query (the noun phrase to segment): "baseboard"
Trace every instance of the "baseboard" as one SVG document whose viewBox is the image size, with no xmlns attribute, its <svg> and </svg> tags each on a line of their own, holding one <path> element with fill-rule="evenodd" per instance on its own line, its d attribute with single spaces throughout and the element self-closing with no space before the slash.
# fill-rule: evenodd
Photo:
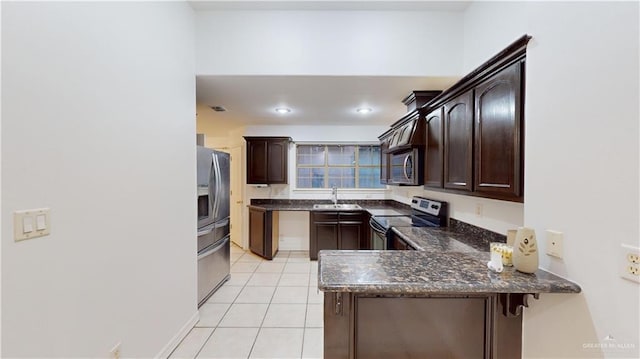
<svg viewBox="0 0 640 359">
<path fill-rule="evenodd" d="M 199 320 L 199 311 L 196 311 L 193 315 L 184 325 L 179 331 L 162 349 L 154 358 L 161 359 L 166 359 L 186 336 Z"/>
</svg>

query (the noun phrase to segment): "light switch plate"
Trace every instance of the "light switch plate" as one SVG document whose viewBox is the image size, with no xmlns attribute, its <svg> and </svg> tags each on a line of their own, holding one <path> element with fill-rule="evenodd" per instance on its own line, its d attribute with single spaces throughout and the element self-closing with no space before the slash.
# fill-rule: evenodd
<svg viewBox="0 0 640 359">
<path fill-rule="evenodd" d="M 14 241 L 20 241 L 45 236 L 50 234 L 50 208 L 40 208 L 37 209 L 14 211 Z"/>
</svg>

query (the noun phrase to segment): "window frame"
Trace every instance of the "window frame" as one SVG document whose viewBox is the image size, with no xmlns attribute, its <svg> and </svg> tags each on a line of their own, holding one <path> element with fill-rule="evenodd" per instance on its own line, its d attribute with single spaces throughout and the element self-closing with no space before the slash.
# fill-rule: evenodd
<svg viewBox="0 0 640 359">
<path fill-rule="evenodd" d="M 346 168 L 354 170 L 354 187 L 337 187 L 344 191 L 383 191 L 387 189 L 385 184 L 379 183 L 380 187 L 359 187 L 360 176 L 359 169 L 364 168 L 380 168 L 380 163 L 373 165 L 360 165 L 360 147 L 378 147 L 381 151 L 381 147 L 379 143 L 363 142 L 356 143 L 348 142 L 306 142 L 302 143 L 298 142 L 295 146 L 295 166 L 293 182 L 295 183 L 295 189 L 301 191 L 323 191 L 331 188 L 329 185 L 329 170 L 333 168 Z M 355 165 L 329 165 L 329 146 L 342 146 L 346 147 L 351 146 L 355 147 Z M 301 168 L 322 168 L 324 171 L 324 178 L 323 176 L 324 187 L 298 187 L 298 170 Z M 298 146 L 320 146 L 324 147 L 324 163 L 321 165 L 308 164 L 310 165 L 300 165 L 298 161 Z"/>
</svg>

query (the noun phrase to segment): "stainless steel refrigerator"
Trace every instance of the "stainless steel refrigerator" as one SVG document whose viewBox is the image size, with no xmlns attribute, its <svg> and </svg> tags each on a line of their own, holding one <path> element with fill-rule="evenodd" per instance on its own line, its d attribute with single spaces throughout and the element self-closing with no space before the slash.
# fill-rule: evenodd
<svg viewBox="0 0 640 359">
<path fill-rule="evenodd" d="M 230 221 L 229 217 L 230 211 L 230 159 L 229 154 L 209 149 L 202 146 L 197 146 L 198 229 L 197 247 L 198 253 L 198 307 L 202 305 L 222 284 L 230 278 Z"/>
</svg>

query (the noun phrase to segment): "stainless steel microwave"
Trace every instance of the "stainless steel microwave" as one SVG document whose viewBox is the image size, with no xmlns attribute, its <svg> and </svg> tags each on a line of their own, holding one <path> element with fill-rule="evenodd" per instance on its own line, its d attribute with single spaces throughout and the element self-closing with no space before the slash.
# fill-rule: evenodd
<svg viewBox="0 0 640 359">
<path fill-rule="evenodd" d="M 423 151 L 419 148 L 412 148 L 400 152 L 394 153 L 390 155 L 390 184 L 407 185 L 423 185 L 423 172 L 422 155 Z"/>
</svg>

